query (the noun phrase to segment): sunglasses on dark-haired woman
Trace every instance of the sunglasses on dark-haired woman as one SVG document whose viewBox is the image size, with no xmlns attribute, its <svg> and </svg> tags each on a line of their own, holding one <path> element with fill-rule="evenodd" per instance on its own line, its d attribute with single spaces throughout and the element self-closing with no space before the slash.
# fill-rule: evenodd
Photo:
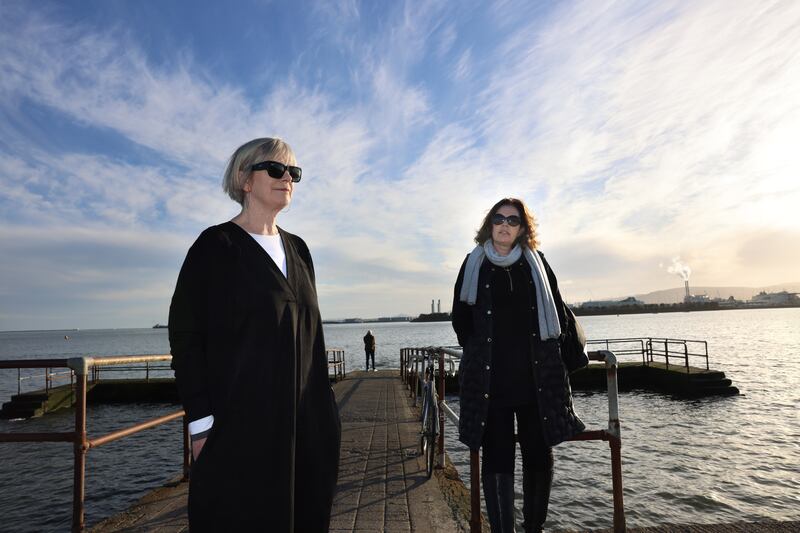
<svg viewBox="0 0 800 533">
<path fill-rule="evenodd" d="M 501 214 L 497 213 L 493 215 L 491 220 L 494 225 L 500 225 L 506 222 L 509 226 L 514 227 L 521 225 L 521 220 L 519 216 L 515 215 L 511 215 L 507 217 Z"/>
</svg>

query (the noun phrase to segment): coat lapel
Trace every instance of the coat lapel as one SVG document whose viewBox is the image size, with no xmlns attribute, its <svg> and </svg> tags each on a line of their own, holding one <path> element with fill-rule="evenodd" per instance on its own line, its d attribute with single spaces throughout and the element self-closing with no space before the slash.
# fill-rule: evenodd
<svg viewBox="0 0 800 533">
<path fill-rule="evenodd" d="M 233 230 L 240 236 L 241 246 L 249 250 L 249 254 L 259 257 L 264 267 L 277 281 L 281 288 L 293 296 L 296 296 L 295 285 L 289 282 L 279 267 L 272 258 L 256 240 L 248 233 L 234 222 L 229 223 L 237 229 Z M 290 247 L 292 250 L 292 255 L 296 256 L 292 246 L 284 232 L 279 228 L 280 233 L 287 261 L 287 273 L 289 280 L 296 277 L 295 267 L 296 260 L 290 260 Z"/>
<path fill-rule="evenodd" d="M 283 243 L 287 264 L 287 269 L 288 285 L 296 297 L 299 292 L 300 282 L 302 274 L 302 267 L 300 263 L 302 260 L 296 250 L 292 241 L 283 229 L 278 228 Z"/>
</svg>

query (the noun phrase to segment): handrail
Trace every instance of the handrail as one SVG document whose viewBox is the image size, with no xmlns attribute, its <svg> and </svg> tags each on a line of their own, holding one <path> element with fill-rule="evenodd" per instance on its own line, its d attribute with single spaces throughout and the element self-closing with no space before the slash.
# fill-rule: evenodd
<svg viewBox="0 0 800 533">
<path fill-rule="evenodd" d="M 27 368 L 71 368 L 77 376 L 75 387 L 75 430 L 70 432 L 24 433 L 0 433 L 0 443 L 7 442 L 73 442 L 74 457 L 72 532 L 84 531 L 85 526 L 85 481 L 86 455 L 88 450 L 179 418 L 183 417 L 183 480 L 188 479 L 191 447 L 189 442 L 188 423 L 183 410 L 124 428 L 93 439 L 88 438 L 86 425 L 87 405 L 88 375 L 101 367 L 137 362 L 167 361 L 171 360 L 171 355 L 147 355 L 141 356 L 83 357 L 54 360 L 10 360 L 0 361 L 0 369 Z"/>
<path fill-rule="evenodd" d="M 614 518 L 614 533 L 622 533 L 626 530 L 624 510 L 621 462 L 621 427 L 619 417 L 617 374 L 618 363 L 615 354 L 611 350 L 588 351 L 589 360 L 604 362 L 607 370 L 609 416 L 607 429 L 585 431 L 567 440 L 574 441 L 597 440 L 608 441 L 611 451 Z M 448 406 L 445 397 L 444 365 L 445 355 L 461 358 L 461 350 L 447 347 L 403 348 L 400 353 L 401 365 L 401 377 L 408 386 L 414 385 L 414 397 L 416 401 L 419 373 L 416 365 L 419 360 L 438 354 L 439 358 L 440 417 L 439 448 L 440 452 L 439 467 L 444 467 L 445 461 L 444 420 L 445 416 L 457 425 L 460 417 Z M 470 533 L 481 533 L 479 450 L 470 450 L 471 508 Z M 414 375 L 410 375 L 412 356 L 414 361 L 415 369 Z"/>
<path fill-rule="evenodd" d="M 72 368 L 64 372 L 50 372 L 54 368 L 69 368 L 69 359 L 12 359 L 0 361 L 0 369 L 17 369 L 17 394 L 22 394 L 22 382 L 39 378 L 44 378 L 44 391 L 49 392 L 53 387 L 53 380 L 69 378 L 70 386 L 74 386 L 75 372 Z M 139 355 L 106 356 L 95 358 L 101 363 L 94 365 L 90 381 L 98 381 L 100 377 L 100 368 L 104 367 L 106 372 L 141 371 L 145 373 L 145 379 L 149 380 L 151 371 L 172 370 L 168 365 L 160 366 L 151 366 L 150 362 L 171 361 L 171 355 L 167 354 L 141 356 Z M 122 363 L 114 362 L 122 358 L 131 363 L 144 363 L 144 366 L 128 367 L 109 367 L 109 365 L 117 366 Z M 37 369 L 44 368 L 45 374 L 21 375 L 21 369 Z M 141 357 L 149 358 L 143 361 Z"/>
</svg>

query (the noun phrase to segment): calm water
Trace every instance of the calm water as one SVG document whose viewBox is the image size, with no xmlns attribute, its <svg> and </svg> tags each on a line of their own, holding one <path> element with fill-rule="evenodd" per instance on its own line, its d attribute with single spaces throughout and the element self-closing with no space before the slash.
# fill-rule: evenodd
<svg viewBox="0 0 800 533">
<path fill-rule="evenodd" d="M 666 523 L 713 523 L 759 519 L 799 520 L 800 512 L 800 309 L 781 309 L 591 317 L 581 318 L 590 338 L 654 336 L 708 340 L 712 367 L 724 371 L 742 391 L 741 396 L 688 401 L 646 392 L 623 393 L 619 399 L 623 433 L 623 470 L 627 524 L 632 527 Z M 69 528 L 71 508 L 72 458 L 70 444 L 0 444 L 0 531 L 63 531 Z M 181 463 L 180 424 L 175 422 L 91 451 L 87 463 L 87 521 L 90 525 L 130 505 L 152 488 L 180 474 Z M 556 448 L 556 474 L 548 523 L 553 528 L 595 528 L 611 526 L 610 454 L 605 442 L 566 443 Z M 0 333 L 0 358 L 159 353 L 169 351 L 165 329 L 58 332 Z M 455 337 L 448 323 L 415 324 L 325 325 L 327 346 L 346 349 L 348 370 L 364 368 L 362 335 L 370 328 L 378 342 L 377 367 L 397 367 L 400 347 L 455 344 Z M 169 405 L 90 406 L 88 433 L 93 436 L 176 409 Z M 72 428 L 73 413 L 65 412 L 30 421 L 0 421 L 0 431 L 63 431 Z M 589 428 L 605 428 L 607 417 L 606 395 L 598 393 L 576 393 L 576 407 Z M 449 427 L 448 452 L 468 481 L 468 457 Z M 17 392 L 16 372 L 0 371 L 0 402 Z"/>
</svg>

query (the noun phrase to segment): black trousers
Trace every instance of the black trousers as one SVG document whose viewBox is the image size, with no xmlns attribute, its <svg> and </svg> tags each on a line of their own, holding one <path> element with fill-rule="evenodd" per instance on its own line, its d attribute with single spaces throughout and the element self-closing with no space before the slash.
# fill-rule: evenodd
<svg viewBox="0 0 800 533">
<path fill-rule="evenodd" d="M 369 370 L 370 357 L 372 361 L 372 367 L 374 371 L 375 367 L 375 350 L 373 349 L 365 348 L 366 358 L 366 370 Z"/>
<path fill-rule="evenodd" d="M 518 434 L 524 469 L 539 472 L 548 470 L 552 464 L 552 448 L 545 445 L 538 409 L 535 403 L 513 406 L 494 405 L 490 402 L 486 426 L 483 439 L 483 455 L 482 468 L 484 472 L 514 474 L 516 447 L 514 436 L 514 419 L 516 415 Z"/>
</svg>

